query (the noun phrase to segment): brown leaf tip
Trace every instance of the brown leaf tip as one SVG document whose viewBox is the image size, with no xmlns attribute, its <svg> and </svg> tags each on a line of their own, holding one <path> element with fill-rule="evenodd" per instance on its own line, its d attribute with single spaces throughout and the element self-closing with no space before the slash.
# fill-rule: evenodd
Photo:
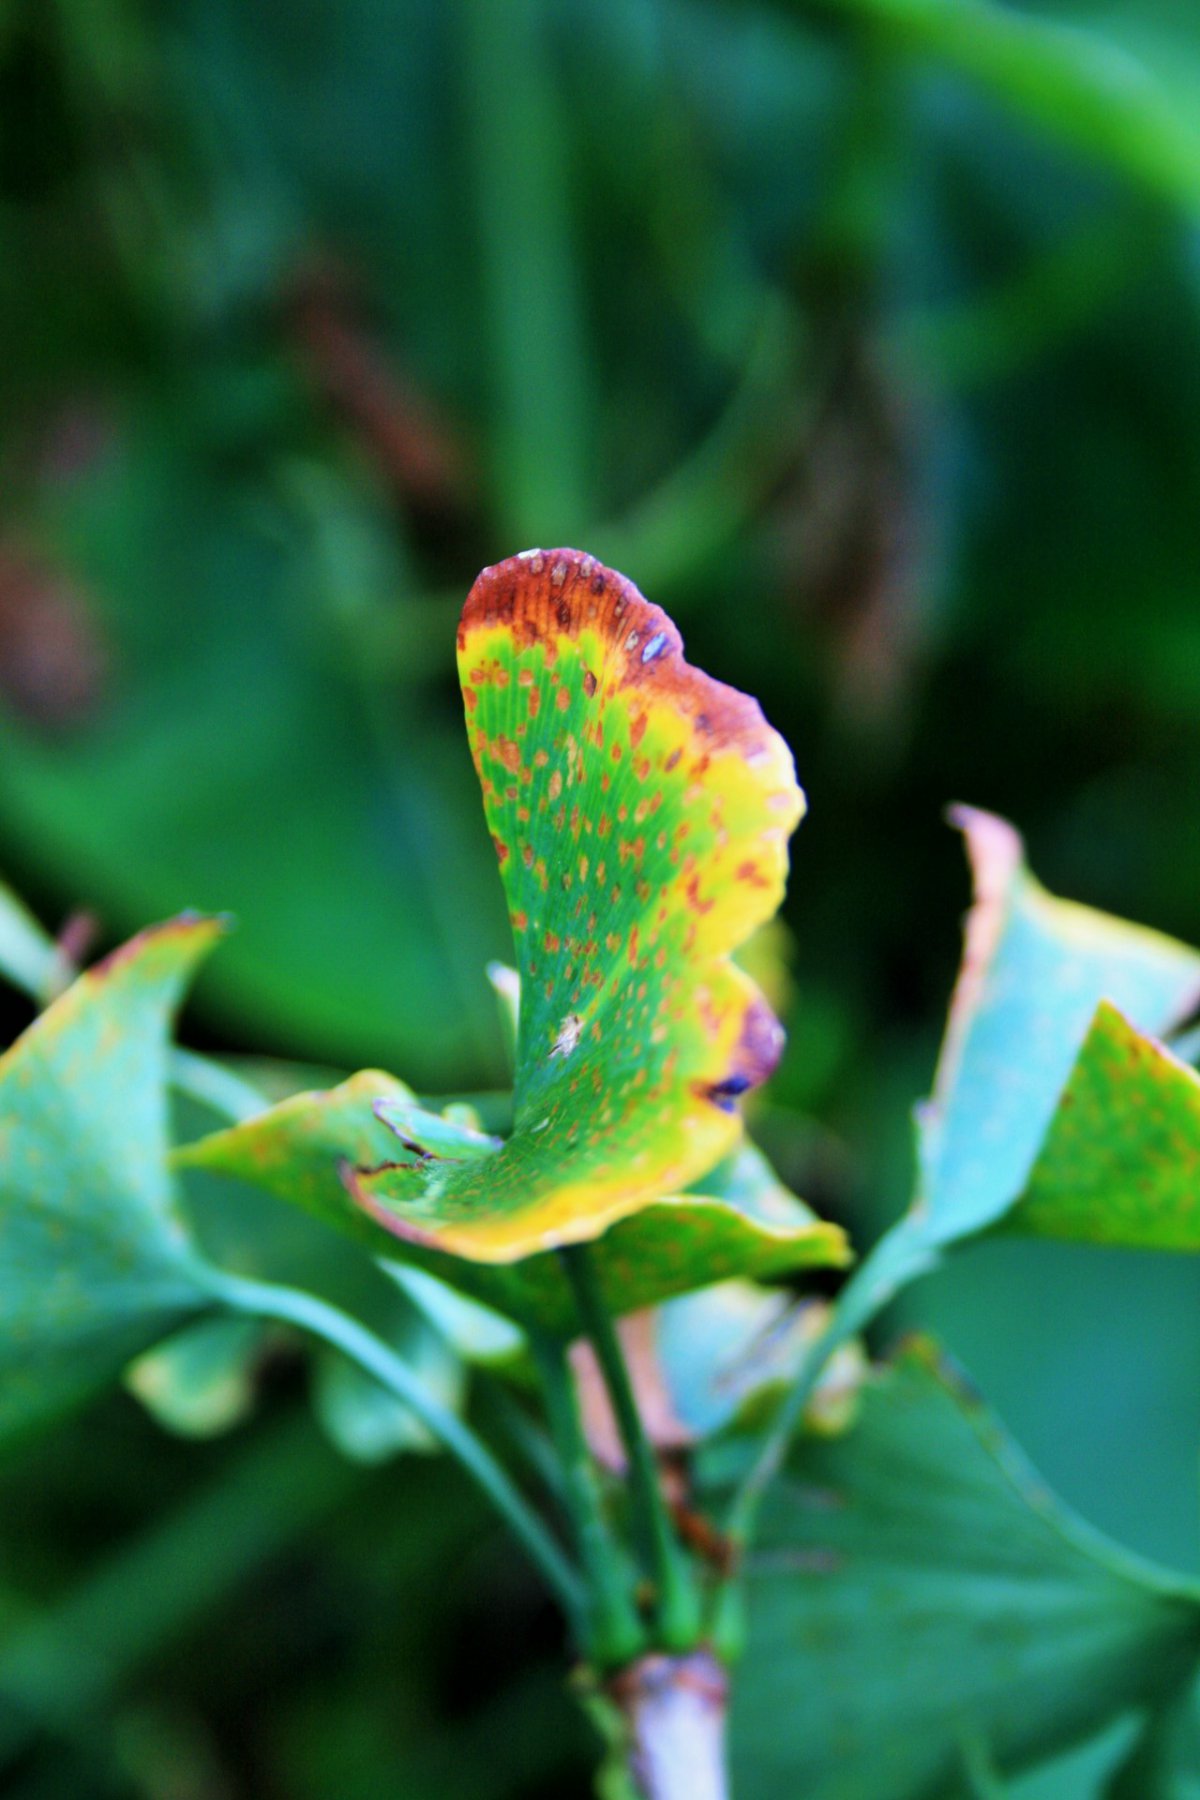
<svg viewBox="0 0 1200 1800">
<path fill-rule="evenodd" d="M 644 690 L 647 702 L 669 703 L 690 718 L 693 728 L 715 748 L 736 747 L 749 761 L 769 751 L 773 737 L 756 700 L 686 664 L 680 632 L 664 611 L 646 600 L 634 583 L 577 549 L 528 550 L 482 571 L 467 596 L 457 635 L 461 655 L 473 630 L 501 625 L 510 628 L 519 646 L 551 644 L 561 636 L 576 639 L 585 628 L 595 631 L 609 646 L 610 665 L 619 687 Z M 588 670 L 587 691 L 593 693 L 597 676 Z"/>
</svg>

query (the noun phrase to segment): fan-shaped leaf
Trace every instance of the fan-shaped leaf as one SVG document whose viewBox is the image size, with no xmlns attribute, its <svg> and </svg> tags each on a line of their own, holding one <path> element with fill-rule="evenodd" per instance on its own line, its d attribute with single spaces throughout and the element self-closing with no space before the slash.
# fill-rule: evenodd
<svg viewBox="0 0 1200 1800">
<path fill-rule="evenodd" d="M 468 597 L 459 632 L 459 660 L 471 745 L 502 870 L 518 954 L 521 994 L 513 1135 L 494 1155 L 477 1161 L 427 1160 L 360 1174 L 354 1192 L 398 1237 L 481 1261 L 510 1262 L 556 1245 L 595 1237 L 616 1220 L 685 1185 L 731 1150 L 739 1135 L 736 1098 L 771 1071 L 782 1043 L 779 1027 L 752 981 L 731 963 L 731 954 L 780 903 L 786 871 L 786 844 L 804 806 L 789 751 L 751 700 L 688 666 L 676 628 L 627 581 L 578 552 L 530 552 L 483 572 Z"/>
<path fill-rule="evenodd" d="M 221 929 L 217 922 L 185 917 L 141 935 L 76 981 L 0 1059 L 0 1315 L 0 1438 L 34 1425 L 112 1379 L 129 1359 L 208 1303 L 188 1243 L 171 1203 L 167 1166 L 165 1079 L 169 1020 L 189 974 Z"/>
<path fill-rule="evenodd" d="M 1099 1001 L 1109 999 L 1140 1028 L 1158 1034 L 1186 1014 L 1200 992 L 1200 953 L 1159 934 L 1049 895 L 1025 869 L 1021 840 L 1005 821 L 966 808 L 954 815 L 964 831 L 975 877 L 975 900 L 967 925 L 964 955 L 932 1096 L 921 1117 L 921 1189 L 916 1217 L 925 1236 L 944 1243 L 991 1224 L 1015 1201 L 1025 1185 Z"/>
<path fill-rule="evenodd" d="M 1002 1229 L 1134 1248 L 1200 1251 L 1200 1076 L 1159 1043 L 1137 1031 L 1113 1006 L 1102 1002 L 1067 1083 L 1021 1199 L 1004 1220 Z"/>
<path fill-rule="evenodd" d="M 981 1747 L 1003 1775 L 1087 1738 L 1115 1714 L 1168 1694 L 1200 1656 L 1200 1591 L 1125 1554 L 1073 1518 L 1040 1485 L 980 1403 L 943 1372 L 927 1346 L 916 1345 L 863 1391 L 858 1423 L 842 1438 L 799 1442 L 763 1510 L 756 1549 L 748 1561 L 749 1637 L 735 1692 L 732 1726 L 734 1786 L 746 1794 L 801 1794 L 811 1800 L 935 1800 L 966 1789 L 963 1755 Z"/>
</svg>

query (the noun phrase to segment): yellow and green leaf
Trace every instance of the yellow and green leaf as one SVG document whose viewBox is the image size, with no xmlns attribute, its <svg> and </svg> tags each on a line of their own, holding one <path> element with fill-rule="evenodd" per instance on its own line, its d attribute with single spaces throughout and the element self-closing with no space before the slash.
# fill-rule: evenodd
<svg viewBox="0 0 1200 1800">
<path fill-rule="evenodd" d="M 1200 1076 L 1162 1044 L 1140 1032 L 1107 1001 L 1100 1006 L 1067 1083 L 1021 1198 L 1002 1224 L 1005 1230 L 1121 1247 L 1195 1252 L 1200 1249 Z"/>
<path fill-rule="evenodd" d="M 525 1324 L 569 1335 L 576 1327 L 575 1305 L 555 1254 L 541 1252 L 514 1265 L 485 1263 L 457 1256 L 439 1244 L 434 1234 L 398 1237 L 391 1219 L 379 1220 L 372 1197 L 357 1205 L 352 1195 L 363 1179 L 355 1170 L 379 1163 L 390 1151 L 419 1157 L 422 1147 L 414 1133 L 427 1130 L 428 1118 L 401 1083 L 377 1071 L 363 1071 L 331 1091 L 298 1095 L 239 1125 L 177 1149 L 177 1164 L 247 1181 L 300 1206 L 385 1260 L 401 1259 Z M 842 1229 L 819 1219 L 779 1181 L 762 1155 L 745 1141 L 695 1184 L 698 1191 L 659 1196 L 603 1233 L 595 1247 L 597 1270 L 607 1303 L 618 1315 L 735 1276 L 774 1276 L 806 1267 L 841 1267 L 850 1259 Z M 463 1155 L 481 1158 L 481 1135 L 466 1123 L 442 1117 L 437 1134 L 445 1157 L 454 1131 L 459 1132 Z M 407 1132 L 411 1147 L 407 1152 L 378 1115 L 382 1109 Z"/>
<path fill-rule="evenodd" d="M 598 1234 L 664 1194 L 676 1193 L 733 1149 L 740 1133 L 737 1098 L 771 1072 L 782 1044 L 779 1025 L 753 982 L 732 962 L 732 953 L 779 906 L 787 871 L 787 841 L 804 808 L 789 751 L 752 700 L 687 665 L 675 625 L 629 582 L 575 551 L 526 552 L 482 573 L 468 597 L 459 630 L 459 663 L 470 741 L 505 885 L 517 952 L 521 990 L 513 1134 L 493 1155 L 467 1161 L 426 1157 L 358 1174 L 354 1195 L 399 1237 L 479 1261 L 503 1263 Z"/>
<path fill-rule="evenodd" d="M 1200 953 L 1163 935 L 1048 894 L 1028 871 L 1017 832 L 999 818 L 965 808 L 953 815 L 965 834 L 975 880 L 975 899 L 933 1094 L 921 1114 L 921 1186 L 911 1224 L 929 1241 L 942 1244 L 997 1223 L 1023 1192 L 1057 1113 L 1063 1091 L 1102 999 L 1110 1002 L 1140 1030 L 1159 1036 L 1188 1016 L 1200 992 Z"/>
</svg>

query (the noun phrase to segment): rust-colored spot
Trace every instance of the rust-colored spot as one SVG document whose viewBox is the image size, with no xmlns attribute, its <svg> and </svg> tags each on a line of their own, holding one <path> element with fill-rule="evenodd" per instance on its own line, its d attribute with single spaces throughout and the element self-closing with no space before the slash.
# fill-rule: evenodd
<svg viewBox="0 0 1200 1800">
<path fill-rule="evenodd" d="M 556 695 L 556 705 L 559 711 L 565 712 L 569 709 L 571 701 L 569 690 L 564 686 L 560 686 Z"/>
<path fill-rule="evenodd" d="M 688 883 L 685 891 L 688 903 L 697 913 L 704 914 L 710 912 L 715 902 L 715 898 L 711 897 L 704 899 L 700 897 L 698 876 L 693 875 Z"/>
</svg>

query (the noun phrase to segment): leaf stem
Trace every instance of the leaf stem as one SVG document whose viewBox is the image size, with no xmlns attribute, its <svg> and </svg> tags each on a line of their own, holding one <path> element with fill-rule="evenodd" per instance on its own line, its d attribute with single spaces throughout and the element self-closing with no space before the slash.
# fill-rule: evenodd
<svg viewBox="0 0 1200 1800">
<path fill-rule="evenodd" d="M 570 1514 L 589 1592 L 589 1628 L 583 1642 L 589 1657 L 601 1668 L 619 1668 L 634 1660 L 646 1646 L 643 1628 L 631 1593 L 627 1570 L 604 1517 L 595 1471 L 582 1428 L 574 1384 L 561 1341 L 540 1332 L 531 1332 L 529 1340 L 541 1383 L 547 1414 L 561 1467 L 564 1501 Z"/>
<path fill-rule="evenodd" d="M 266 1110 L 270 1102 L 242 1077 L 219 1062 L 174 1044 L 168 1051 L 168 1078 L 171 1086 L 178 1092 L 203 1105 L 218 1116 L 238 1124 Z"/>
<path fill-rule="evenodd" d="M 291 1324 L 339 1350 L 409 1406 L 434 1437 L 459 1461 L 515 1535 L 563 1607 L 577 1634 L 581 1632 L 586 1599 L 580 1578 L 544 1524 L 485 1445 L 465 1423 L 426 1388 L 402 1359 L 359 1323 L 320 1298 L 297 1289 L 249 1280 L 223 1271 L 208 1270 L 205 1282 L 215 1298 L 234 1309 Z"/>
<path fill-rule="evenodd" d="M 622 1348 L 601 1291 L 588 1245 L 578 1244 L 560 1250 L 560 1259 L 573 1292 L 581 1321 L 597 1357 L 629 1463 L 631 1486 L 640 1517 L 656 1589 L 657 1622 L 663 1647 L 673 1650 L 690 1649 L 700 1637 L 700 1606 L 684 1552 L 677 1539 L 661 1491 L 657 1464 L 644 1430 Z"/>
<path fill-rule="evenodd" d="M 736 1557 L 750 1541 L 762 1496 L 782 1465 L 786 1452 L 828 1360 L 847 1340 L 862 1330 L 904 1284 L 933 1267 L 938 1254 L 908 1213 L 881 1238 L 840 1293 L 824 1329 L 807 1348 L 786 1397 L 763 1438 L 757 1457 L 736 1491 L 724 1528 Z"/>
<path fill-rule="evenodd" d="M 907 1282 L 928 1271 L 938 1261 L 938 1249 L 926 1240 L 912 1214 L 905 1214 L 876 1244 L 839 1295 L 824 1330 L 807 1347 L 787 1395 L 763 1437 L 757 1455 L 735 1492 L 723 1530 L 731 1552 L 731 1572 L 717 1591 L 711 1619 L 711 1641 L 726 1662 L 736 1661 L 744 1638 L 744 1600 L 738 1576 L 739 1563 L 751 1543 L 761 1502 L 769 1485 L 780 1470 L 807 1405 L 830 1358 L 847 1341 L 861 1331 Z"/>
</svg>

